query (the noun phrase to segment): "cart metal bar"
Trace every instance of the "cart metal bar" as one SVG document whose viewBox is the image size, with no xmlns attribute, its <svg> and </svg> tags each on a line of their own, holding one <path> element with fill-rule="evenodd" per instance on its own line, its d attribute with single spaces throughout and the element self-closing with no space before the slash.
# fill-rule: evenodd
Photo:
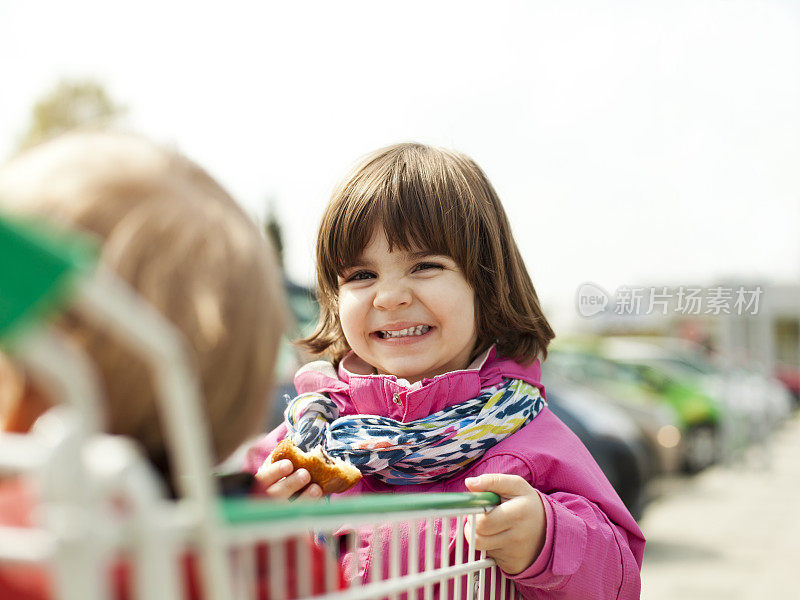
<svg viewBox="0 0 800 600">
<path fill-rule="evenodd" d="M 220 517 L 215 505 L 217 491 L 210 476 L 213 467 L 210 450 L 211 444 L 208 426 L 201 412 L 200 392 L 197 378 L 187 359 L 181 336 L 171 324 L 111 273 L 100 268 L 89 282 L 78 290 L 77 303 L 86 315 L 123 336 L 146 362 L 152 373 L 157 395 L 159 411 L 167 437 L 171 442 L 168 446 L 175 469 L 179 476 L 177 481 L 181 494 L 180 503 L 190 504 L 197 517 L 194 532 L 198 544 L 205 592 L 211 600 L 222 600 L 229 597 L 232 581 L 228 563 L 221 544 Z"/>
<path fill-rule="evenodd" d="M 370 563 L 369 582 L 374 584 L 376 582 L 384 579 L 384 556 L 382 551 L 373 551 L 370 556 Z M 378 549 L 382 548 L 382 529 L 380 525 L 376 524 L 373 528 L 370 542 L 372 549 Z"/>
<path fill-rule="evenodd" d="M 414 543 L 412 535 L 419 530 L 419 525 L 420 521 L 415 519 L 409 522 L 409 547 L 408 574 L 411 575 L 418 573 L 419 569 L 419 557 L 420 543 Z"/>
<path fill-rule="evenodd" d="M 425 571 L 432 571 L 435 566 L 434 558 L 435 546 L 434 532 L 435 524 L 435 518 L 429 517 L 425 522 Z M 432 600 L 433 596 L 433 586 L 431 582 L 425 585 L 424 598 L 426 600 Z M 442 538 L 442 544 L 445 544 L 445 540 Z"/>
<path fill-rule="evenodd" d="M 50 455 L 44 445 L 31 434 L 3 433 L 0 437 L 0 473 L 7 474 L 14 474 L 36 470 L 41 467 Z"/>
<path fill-rule="evenodd" d="M 345 520 L 341 516 L 313 517 L 313 527 L 317 529 L 339 529 L 343 527 L 368 526 L 385 523 L 389 520 L 401 520 L 422 519 L 430 517 L 437 518 L 467 516 L 474 513 L 476 509 L 451 509 L 447 511 L 428 511 L 395 513 L 390 515 L 385 513 L 356 515 L 348 515 Z M 296 534 L 300 525 L 306 524 L 305 530 L 311 527 L 306 520 L 302 519 L 271 520 L 264 523 L 254 522 L 247 524 L 238 524 L 225 528 L 224 533 L 229 543 L 241 543 L 247 541 L 271 540 Z M 485 513 L 490 507 L 479 508 Z"/>
<path fill-rule="evenodd" d="M 468 548 L 468 558 L 467 563 L 472 563 L 475 559 L 476 514 L 470 515 L 470 532 Z M 469 570 L 467 577 L 467 588 L 466 593 L 468 598 L 474 598 L 473 590 L 474 576 L 474 570 Z"/>
<path fill-rule="evenodd" d="M 357 589 L 351 588 L 343 591 L 324 595 L 326 600 L 363 600 L 373 598 L 384 598 L 404 591 L 410 588 L 419 588 L 429 583 L 436 583 L 447 578 L 451 579 L 457 577 L 490 567 L 496 563 L 490 559 L 483 560 L 435 570 L 427 573 L 403 576 L 396 579 L 384 580 L 366 584 Z"/>
<path fill-rule="evenodd" d="M 0 526 L 0 562 L 11 564 L 17 563 L 21 564 L 49 562 L 53 557 L 56 549 L 56 540 L 54 535 L 49 531 L 37 529 Z"/>
<path fill-rule="evenodd" d="M 464 554 L 463 550 L 464 542 L 464 519 L 457 518 L 456 538 L 455 549 L 455 566 L 463 565 L 463 558 Z M 453 581 L 455 595 L 454 596 L 456 600 L 462 600 L 463 596 L 463 591 L 460 579 Z"/>
<path fill-rule="evenodd" d="M 273 501 L 250 498 L 231 498 L 223 499 L 220 504 L 224 520 L 233 525 L 277 521 L 306 520 L 310 518 L 338 516 L 349 516 L 369 513 L 376 514 L 396 513 L 400 511 L 416 511 L 431 510 L 442 511 L 459 508 L 490 508 L 500 503 L 500 497 L 490 492 L 473 493 L 409 494 L 377 494 L 343 498 L 330 502 L 308 501 L 299 500 L 291 503 L 277 504 Z"/>
<path fill-rule="evenodd" d="M 440 564 L 441 568 L 449 568 L 449 555 L 450 557 L 449 545 L 451 526 L 451 519 L 448 515 L 442 518 L 441 547 L 441 553 Z M 448 587 L 450 583 L 448 579 L 442 582 L 442 589 L 443 591 L 442 598 L 448 598 Z"/>
<path fill-rule="evenodd" d="M 15 356 L 29 371 L 50 397 L 62 399 L 65 405 L 55 407 L 37 421 L 34 434 L 47 450 L 51 459 L 33 472 L 38 474 L 42 521 L 56 539 L 56 552 L 52 562 L 55 580 L 63 599 L 98 600 L 106 598 L 108 593 L 94 575 L 105 563 L 104 555 L 108 538 L 97 515 L 98 500 L 92 492 L 87 473 L 82 463 L 82 446 L 87 437 L 98 432 L 102 419 L 100 393 L 92 366 L 82 352 L 64 340 L 59 333 L 46 327 L 29 324 L 24 338 L 15 339 L 12 348 Z"/>
<path fill-rule="evenodd" d="M 283 551 L 283 544 L 286 543 L 282 540 L 279 542 L 272 542 L 269 546 L 269 564 L 270 572 L 275 577 L 270 577 L 271 593 L 271 598 L 275 600 L 283 600 L 286 594 L 286 576 L 287 570 L 286 557 Z"/>
<path fill-rule="evenodd" d="M 400 523 L 396 522 L 392 522 L 389 527 L 390 534 L 389 545 L 389 570 L 388 577 L 392 580 L 398 580 L 401 576 L 401 542 Z M 400 600 L 396 593 L 391 596 L 392 600 Z M 409 540 L 410 545 L 414 543 L 412 540 Z"/>
</svg>

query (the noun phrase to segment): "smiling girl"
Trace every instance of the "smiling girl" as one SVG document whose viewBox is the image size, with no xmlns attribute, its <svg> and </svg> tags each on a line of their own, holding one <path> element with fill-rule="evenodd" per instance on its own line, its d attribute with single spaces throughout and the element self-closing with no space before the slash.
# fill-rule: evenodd
<svg viewBox="0 0 800 600">
<path fill-rule="evenodd" d="M 345 494 L 492 491 L 502 496 L 504 502 L 476 521 L 476 547 L 493 558 L 525 598 L 639 598 L 644 537 L 606 478 L 576 436 L 547 409 L 539 362 L 554 334 L 546 320 L 497 195 L 478 165 L 462 154 L 418 144 L 400 144 L 373 152 L 350 174 L 333 195 L 320 226 L 317 248 L 317 268 L 321 315 L 316 331 L 302 343 L 311 351 L 329 356 L 333 362 L 314 362 L 299 370 L 294 381 L 300 395 L 287 407 L 287 421 L 251 449 L 246 463 L 270 498 L 320 497 L 321 491 L 303 468 L 293 472 L 290 461 L 263 464 L 272 449 L 288 435 L 304 450 L 322 444 L 328 453 L 356 464 L 365 477 Z M 361 576 L 369 575 L 367 540 L 362 542 Z M 536 235 L 531 223 L 523 230 Z"/>
</svg>

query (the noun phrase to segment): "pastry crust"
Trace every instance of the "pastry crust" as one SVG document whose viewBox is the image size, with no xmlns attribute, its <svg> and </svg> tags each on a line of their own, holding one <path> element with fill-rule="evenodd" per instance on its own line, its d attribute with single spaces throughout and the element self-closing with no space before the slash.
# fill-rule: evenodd
<svg viewBox="0 0 800 600">
<path fill-rule="evenodd" d="M 330 456 L 319 446 L 309 452 L 304 452 L 289 439 L 285 437 L 278 445 L 269 456 L 269 462 L 273 463 L 280 460 L 287 459 L 291 461 L 295 469 L 304 468 L 311 474 L 311 483 L 316 483 L 321 487 L 324 495 L 342 492 L 350 488 L 358 482 L 362 476 L 359 470 L 350 463 Z"/>
</svg>

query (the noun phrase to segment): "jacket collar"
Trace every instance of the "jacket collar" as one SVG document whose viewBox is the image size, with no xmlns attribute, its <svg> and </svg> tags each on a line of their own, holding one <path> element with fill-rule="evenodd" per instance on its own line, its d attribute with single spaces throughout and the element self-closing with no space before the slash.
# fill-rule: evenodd
<svg viewBox="0 0 800 600">
<path fill-rule="evenodd" d="M 529 365 L 523 365 L 498 355 L 496 348 L 492 346 L 465 369 L 447 373 L 412 384 L 393 375 L 379 375 L 368 372 L 368 366 L 358 356 L 351 352 L 341 361 L 337 373 L 329 362 L 321 361 L 310 363 L 299 370 L 295 377 L 295 385 L 298 393 L 314 392 L 327 394 L 336 402 L 341 414 L 368 414 L 389 417 L 402 422 L 417 420 L 438 411 L 478 396 L 482 389 L 500 384 L 504 378 L 520 379 L 538 387 L 545 398 L 545 390 L 541 383 L 541 371 L 538 359 Z"/>
</svg>

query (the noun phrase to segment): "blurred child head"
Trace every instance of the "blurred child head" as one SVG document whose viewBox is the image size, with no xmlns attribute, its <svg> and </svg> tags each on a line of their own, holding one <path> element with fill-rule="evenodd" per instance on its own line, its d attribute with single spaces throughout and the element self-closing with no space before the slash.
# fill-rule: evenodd
<svg viewBox="0 0 800 600">
<path fill-rule="evenodd" d="M 403 143 L 380 149 L 367 156 L 336 189 L 322 219 L 317 242 L 317 276 L 321 308 L 320 320 L 314 333 L 302 343 L 313 352 L 329 354 L 337 364 L 350 349 L 343 333 L 338 310 L 338 278 L 357 261 L 380 227 L 386 236 L 390 252 L 395 248 L 449 256 L 457 263 L 475 294 L 475 313 L 477 337 L 473 357 L 496 342 L 499 353 L 525 363 L 545 355 L 547 346 L 554 335 L 541 309 L 537 295 L 513 237 L 507 217 L 495 191 L 483 172 L 473 160 L 460 153 L 415 143 Z"/>
<path fill-rule="evenodd" d="M 224 459 L 249 435 L 260 430 L 269 401 L 273 367 L 284 322 L 282 283 L 269 246 L 255 225 L 220 186 L 198 166 L 139 137 L 109 133 L 71 133 L 31 149 L 0 169 L 0 209 L 21 215 L 45 217 L 57 225 L 94 234 L 101 242 L 101 261 L 172 322 L 183 335 L 200 382 L 217 459 Z M 85 350 L 98 368 L 106 394 L 109 431 L 138 438 L 157 467 L 168 472 L 167 457 L 156 410 L 154 390 L 144 364 L 123 343 L 73 312 L 66 312 L 57 325 Z"/>
</svg>

